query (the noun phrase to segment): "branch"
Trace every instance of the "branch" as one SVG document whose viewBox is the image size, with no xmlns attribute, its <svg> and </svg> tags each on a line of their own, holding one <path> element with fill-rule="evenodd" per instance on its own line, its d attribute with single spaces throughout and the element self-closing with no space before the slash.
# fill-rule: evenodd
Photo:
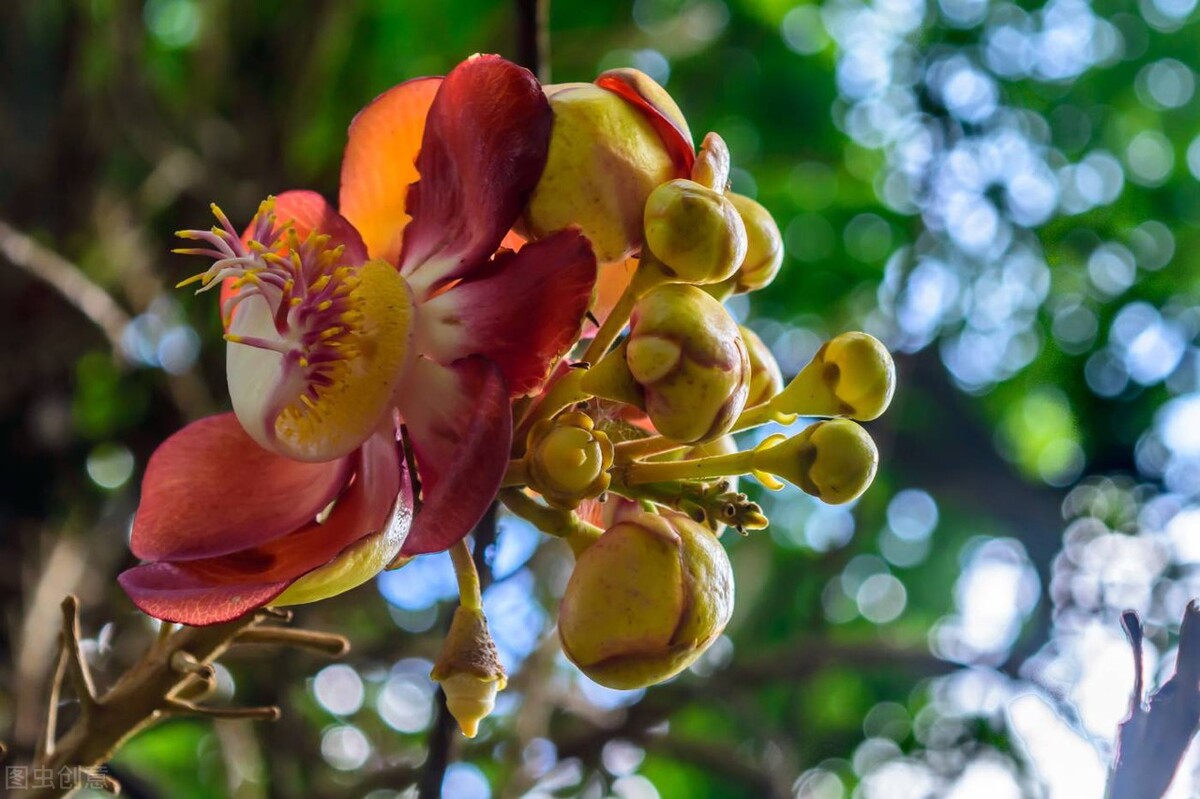
<svg viewBox="0 0 1200 799">
<path fill-rule="evenodd" d="M 94 282 L 77 266 L 0 219 L 0 253 L 14 265 L 54 288 L 71 304 L 102 330 L 108 339 L 116 358 L 123 360 L 122 334 L 131 319 L 106 290 Z"/>
<path fill-rule="evenodd" d="M 235 643 L 278 643 L 331 653 L 345 651 L 345 639 L 307 630 L 284 630 L 266 625 L 290 618 L 290 614 L 265 609 L 224 624 L 202 627 L 164 627 L 166 634 L 158 636 L 138 661 L 106 692 L 98 696 L 79 646 L 78 602 L 72 595 L 63 602 L 63 625 L 60 673 L 54 685 L 43 750 L 35 757 L 34 767 L 59 773 L 63 769 L 94 769 L 104 765 L 127 738 L 167 716 L 183 715 L 225 718 L 278 719 L 279 708 L 216 708 L 194 704 L 212 681 L 213 662 Z M 57 736 L 57 703 L 59 686 L 64 677 L 70 679 L 82 705 L 82 712 L 62 737 Z M 69 795 L 72 785 L 30 789 L 18 795 L 24 799 L 48 799 Z"/>
<path fill-rule="evenodd" d="M 1121 617 L 1135 660 L 1135 686 L 1130 698 L 1129 716 L 1119 727 L 1116 754 L 1110 772 L 1107 799 L 1157 799 L 1165 794 L 1200 723 L 1200 603 L 1194 600 L 1187 606 L 1181 626 L 1175 674 L 1145 703 L 1142 655 L 1143 628 L 1136 613 L 1127 610 Z"/>
</svg>

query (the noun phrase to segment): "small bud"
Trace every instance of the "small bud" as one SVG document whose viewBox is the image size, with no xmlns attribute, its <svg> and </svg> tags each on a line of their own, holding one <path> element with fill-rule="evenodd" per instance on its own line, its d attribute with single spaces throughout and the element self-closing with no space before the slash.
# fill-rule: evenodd
<svg viewBox="0 0 1200 799">
<path fill-rule="evenodd" d="M 728 557 L 712 531 L 680 514 L 642 513 L 614 525 L 579 556 L 560 606 L 558 628 L 565 655 L 593 680 L 613 689 L 641 688 L 667 679 L 693 663 L 722 632 L 733 610 L 733 573 Z"/>
<path fill-rule="evenodd" d="M 690 180 L 678 179 L 663 183 L 650 194 L 645 204 L 644 225 L 646 244 L 650 251 L 669 271 L 670 276 L 682 282 L 698 284 L 718 283 L 731 276 L 745 258 L 747 247 L 746 228 L 735 206 L 721 193 Z"/>
<path fill-rule="evenodd" d="M 878 418 L 890 404 L 895 388 L 895 369 L 891 355 L 877 339 L 862 332 L 850 332 L 835 337 L 820 348 L 812 360 L 781 393 L 771 401 L 771 408 L 779 413 L 818 416 L 845 416 L 862 421 Z"/>
<path fill-rule="evenodd" d="M 727 145 L 717 133 L 710 132 L 705 137 L 692 169 L 691 179 L 703 186 L 724 193 L 728 189 L 731 158 Z"/>
<path fill-rule="evenodd" d="M 637 303 L 631 315 L 630 333 L 624 349 L 627 368 L 643 392 L 643 407 L 656 429 L 665 437 L 684 444 L 713 439 L 727 433 L 746 404 L 750 374 L 749 357 L 736 324 L 722 305 L 705 293 L 690 285 L 670 284 L 653 289 Z"/>
<path fill-rule="evenodd" d="M 782 265 L 784 253 L 782 237 L 778 226 L 768 210 L 753 199 L 729 191 L 726 196 L 737 210 L 746 230 L 747 247 L 745 256 L 732 279 L 734 293 L 745 293 L 759 290 L 767 286 L 774 280 Z"/>
<path fill-rule="evenodd" d="M 551 420 L 540 420 L 530 431 L 525 459 L 527 465 L 530 487 L 541 494 L 551 506 L 566 510 L 574 510 L 580 502 L 601 495 L 608 487 L 611 478 L 607 471 L 612 464 L 614 453 L 613 445 L 606 434 L 596 429 L 593 420 L 584 413 L 566 412 Z"/>
<path fill-rule="evenodd" d="M 744 326 L 738 326 L 748 352 L 751 373 L 747 403 L 747 407 L 753 407 L 769 401 L 783 389 L 782 373 L 771 351 L 754 331 Z"/>
<path fill-rule="evenodd" d="M 446 695 L 447 707 L 466 737 L 473 738 L 477 734 L 479 722 L 493 711 L 496 694 L 507 685 L 506 675 L 499 661 L 497 651 L 482 610 L 460 606 L 456 609 L 451 626 L 431 674 L 432 679 L 440 683 Z"/>
<path fill-rule="evenodd" d="M 872 482 L 878 465 L 878 451 L 869 434 L 855 422 L 845 419 L 832 419 L 814 424 L 795 436 L 782 440 L 782 436 L 767 440 L 754 452 L 753 465 L 756 477 L 768 487 L 780 487 L 769 475 L 781 477 L 828 504 L 843 504 L 860 496 Z"/>
<path fill-rule="evenodd" d="M 521 231 L 532 238 L 542 238 L 574 224 L 579 226 L 592 244 L 599 263 L 617 262 L 639 249 L 643 241 L 642 213 L 646 200 L 655 187 L 677 175 L 677 168 L 662 138 L 644 112 L 614 92 L 593 85 L 580 83 L 544 87 L 554 116 L 546 165 L 521 220 Z"/>
</svg>

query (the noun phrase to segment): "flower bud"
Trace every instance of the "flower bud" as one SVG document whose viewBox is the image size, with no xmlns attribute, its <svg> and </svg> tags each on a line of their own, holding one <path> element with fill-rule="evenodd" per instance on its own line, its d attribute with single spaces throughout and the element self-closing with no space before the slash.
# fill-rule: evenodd
<svg viewBox="0 0 1200 799">
<path fill-rule="evenodd" d="M 617 94 L 589 83 L 545 87 L 554 117 L 546 165 L 522 217 L 522 232 L 535 239 L 577 224 L 592 243 L 599 263 L 619 261 L 637 250 L 642 244 L 642 212 L 646 199 L 656 186 L 676 176 L 677 170 L 670 152 L 646 114 Z"/>
<path fill-rule="evenodd" d="M 506 675 L 499 661 L 497 651 L 482 610 L 460 606 L 456 609 L 451 626 L 431 674 L 432 679 L 440 683 L 446 696 L 447 707 L 466 737 L 473 738 L 477 734 L 479 722 L 493 711 L 496 694 L 507 685 Z"/>
<path fill-rule="evenodd" d="M 727 145 L 721 137 L 713 131 L 706 135 L 691 171 L 691 179 L 705 187 L 724 193 L 728 189 L 731 158 Z"/>
<path fill-rule="evenodd" d="M 649 196 L 645 205 L 644 222 L 645 242 L 650 251 L 667 269 L 670 276 L 682 282 L 701 284 L 717 283 L 733 275 L 745 258 L 747 247 L 746 228 L 735 206 L 721 193 L 690 180 L 676 179 L 658 186 Z"/>
<path fill-rule="evenodd" d="M 783 440 L 781 436 L 766 440 L 754 453 L 753 466 L 757 478 L 770 488 L 780 486 L 770 475 L 782 477 L 808 493 L 829 504 L 843 504 L 860 496 L 872 482 L 878 465 L 878 451 L 869 434 L 856 423 L 847 419 L 833 419 L 813 424 L 796 436 Z"/>
<path fill-rule="evenodd" d="M 625 361 L 632 378 L 642 389 L 644 409 L 659 433 L 672 440 L 683 443 L 701 442 L 727 433 L 746 404 L 751 369 L 747 352 L 735 322 L 719 302 L 692 285 L 670 284 L 653 289 L 637 303 L 631 315 L 630 333 L 625 346 Z"/>
<path fill-rule="evenodd" d="M 754 331 L 744 326 L 738 327 L 748 352 L 750 367 L 750 378 L 748 398 L 746 403 L 747 407 L 753 407 L 769 401 L 783 389 L 782 373 L 771 351 Z"/>
<path fill-rule="evenodd" d="M 862 421 L 878 418 L 890 404 L 895 389 L 895 369 L 891 355 L 877 339 L 862 332 L 850 332 L 838 336 L 823 345 L 810 362 L 771 403 L 772 408 L 780 413 L 820 416 L 845 416 Z"/>
<path fill-rule="evenodd" d="M 728 557 L 712 531 L 680 514 L 641 513 L 612 527 L 579 556 L 560 606 L 558 628 L 565 655 L 594 681 L 615 689 L 640 688 L 666 680 L 691 664 L 719 636 L 731 616 L 733 604 L 733 573 Z"/>
<path fill-rule="evenodd" d="M 605 433 L 596 429 L 593 420 L 584 413 L 566 412 L 551 420 L 540 420 L 530 431 L 525 459 L 527 466 L 530 487 L 542 495 L 551 506 L 566 510 L 574 510 L 581 501 L 598 496 L 608 488 L 610 477 L 607 470 L 612 466 L 614 452 L 613 445 Z"/>
<path fill-rule="evenodd" d="M 745 293 L 762 289 L 774 280 L 782 265 L 784 253 L 782 237 L 777 224 L 767 209 L 753 199 L 729 191 L 726 196 L 737 210 L 746 230 L 747 247 L 745 256 L 732 279 L 734 293 Z"/>
</svg>

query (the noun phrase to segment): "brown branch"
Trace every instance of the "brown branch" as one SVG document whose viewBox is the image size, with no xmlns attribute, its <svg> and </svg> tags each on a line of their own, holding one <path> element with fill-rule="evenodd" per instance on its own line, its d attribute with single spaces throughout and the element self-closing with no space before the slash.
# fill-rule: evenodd
<svg viewBox="0 0 1200 799">
<path fill-rule="evenodd" d="M 104 765 L 126 739 L 166 716 L 185 715 L 224 718 L 276 719 L 279 715 L 279 708 L 215 708 L 197 705 L 194 700 L 212 683 L 213 662 L 234 644 L 248 636 L 253 642 L 286 644 L 314 648 L 311 643 L 337 637 L 303 630 L 280 631 L 263 625 L 290 618 L 290 613 L 262 610 L 227 623 L 203 627 L 183 627 L 156 638 L 143 655 L 108 691 L 98 696 L 79 648 L 78 603 L 73 596 L 63 601 L 63 632 L 62 665 L 65 676 L 71 679 L 84 709 L 61 737 L 56 736 L 57 714 L 52 711 L 49 715 L 45 749 L 35 761 L 35 766 L 59 772 L 63 768 L 93 769 Z M 32 789 L 17 795 L 23 799 L 47 799 L 68 795 L 71 786 Z M 333 648 L 324 644 L 318 648 L 327 653 Z M 57 691 L 52 698 L 57 706 Z"/>
<path fill-rule="evenodd" d="M 550 81 L 549 54 L 549 10 L 550 0 L 516 0 L 517 52 L 517 62 L 534 73 L 541 82 L 546 83 Z"/>
<path fill-rule="evenodd" d="M 1136 613 L 1128 610 L 1121 618 L 1135 658 L 1135 685 L 1130 700 L 1129 716 L 1119 727 L 1116 754 L 1110 772 L 1106 799 L 1157 799 L 1165 794 L 1200 723 L 1200 603 L 1193 601 L 1187 607 L 1181 626 L 1175 673 L 1145 702 L 1142 656 L 1143 628 Z"/>
<path fill-rule="evenodd" d="M 72 305 L 101 329 L 108 339 L 115 357 L 123 361 L 122 334 L 131 319 L 106 290 L 94 282 L 77 266 L 0 219 L 0 251 L 11 263 L 54 288 Z"/>
</svg>

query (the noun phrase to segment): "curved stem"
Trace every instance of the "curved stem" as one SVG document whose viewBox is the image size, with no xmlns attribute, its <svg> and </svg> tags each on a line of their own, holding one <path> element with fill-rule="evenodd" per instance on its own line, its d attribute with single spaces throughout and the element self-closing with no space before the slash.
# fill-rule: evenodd
<svg viewBox="0 0 1200 799">
<path fill-rule="evenodd" d="M 480 610 L 482 606 L 482 596 L 479 575 L 470 551 L 464 538 L 449 549 L 458 585 L 461 606 L 470 610 Z"/>
</svg>

